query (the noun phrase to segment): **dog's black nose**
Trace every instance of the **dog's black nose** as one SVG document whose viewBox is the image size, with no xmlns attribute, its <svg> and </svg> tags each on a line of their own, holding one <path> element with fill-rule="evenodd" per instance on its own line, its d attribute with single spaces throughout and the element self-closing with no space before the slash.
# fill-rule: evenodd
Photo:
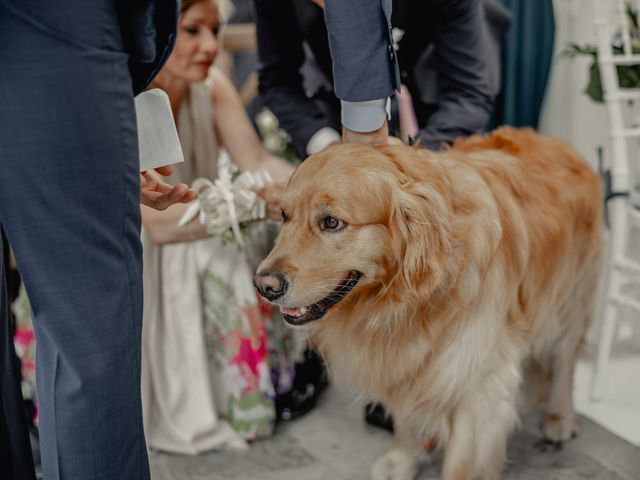
<svg viewBox="0 0 640 480">
<path fill-rule="evenodd" d="M 254 276 L 254 280 L 253 282 L 259 293 L 269 301 L 273 301 L 284 295 L 287 291 L 288 285 L 286 280 L 282 274 L 266 272 L 267 273 L 258 273 Z"/>
</svg>

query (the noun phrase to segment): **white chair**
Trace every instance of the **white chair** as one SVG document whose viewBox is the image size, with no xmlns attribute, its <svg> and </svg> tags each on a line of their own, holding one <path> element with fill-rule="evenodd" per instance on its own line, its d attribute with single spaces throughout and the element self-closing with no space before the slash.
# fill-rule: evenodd
<svg viewBox="0 0 640 480">
<path fill-rule="evenodd" d="M 592 400 L 602 399 L 602 390 L 613 345 L 615 341 L 616 327 L 620 307 L 631 309 L 638 323 L 635 327 L 640 328 L 640 300 L 623 292 L 623 287 L 631 282 L 640 282 L 640 264 L 629 257 L 627 248 L 630 229 L 633 225 L 640 225 L 640 206 L 634 205 L 630 199 L 636 183 L 634 177 L 640 170 L 640 128 L 632 124 L 624 110 L 629 101 L 640 102 L 640 88 L 626 89 L 620 88 L 617 73 L 617 65 L 640 65 L 640 54 L 632 52 L 629 24 L 623 0 L 616 0 L 617 13 L 615 22 L 611 22 L 605 7 L 612 5 L 610 1 L 593 0 L 599 67 L 608 114 L 612 150 L 604 170 L 604 180 L 608 185 L 607 206 L 609 225 L 606 258 L 601 285 L 596 322 L 600 320 L 602 328 L 599 338 L 590 395 Z M 621 29 L 623 54 L 614 54 L 611 43 L 613 32 Z M 629 142 L 635 140 L 635 147 L 630 153 Z M 640 0 L 635 5 L 640 11 Z M 637 250 L 640 245 L 633 245 Z"/>
</svg>

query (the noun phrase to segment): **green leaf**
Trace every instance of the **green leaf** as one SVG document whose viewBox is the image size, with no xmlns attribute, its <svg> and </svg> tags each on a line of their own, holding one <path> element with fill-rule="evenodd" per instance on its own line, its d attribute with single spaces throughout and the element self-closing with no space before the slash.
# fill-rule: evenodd
<svg viewBox="0 0 640 480">
<path fill-rule="evenodd" d="M 589 68 L 589 74 L 588 83 L 584 91 L 594 102 L 599 103 L 603 103 L 603 92 L 601 80 L 598 66 L 597 62 L 593 62 Z"/>
</svg>

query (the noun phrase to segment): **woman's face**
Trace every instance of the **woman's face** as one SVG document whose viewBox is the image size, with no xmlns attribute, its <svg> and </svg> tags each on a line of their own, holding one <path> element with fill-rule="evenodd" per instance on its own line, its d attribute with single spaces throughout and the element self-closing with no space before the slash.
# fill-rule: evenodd
<svg viewBox="0 0 640 480">
<path fill-rule="evenodd" d="M 178 32 L 174 49 L 165 66 L 165 70 L 174 76 L 190 82 L 201 82 L 207 77 L 207 73 L 217 54 L 219 46 L 217 37 L 219 28 L 219 15 L 217 7 L 211 0 L 204 0 L 196 3 L 187 10 L 181 14 L 178 27 Z"/>
</svg>

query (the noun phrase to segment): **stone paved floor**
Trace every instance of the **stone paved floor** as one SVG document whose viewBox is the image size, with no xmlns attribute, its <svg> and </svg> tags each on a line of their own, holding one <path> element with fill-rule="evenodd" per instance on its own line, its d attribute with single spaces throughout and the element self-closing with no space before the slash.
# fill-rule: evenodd
<svg viewBox="0 0 640 480">
<path fill-rule="evenodd" d="M 386 432 L 366 425 L 362 419 L 361 408 L 350 402 L 352 396 L 332 386 L 323 396 L 318 407 L 305 417 L 279 427 L 274 438 L 253 444 L 249 451 L 240 453 L 213 452 L 195 457 L 151 453 L 152 480 L 367 480 L 370 464 L 390 447 L 392 436 Z M 509 459 L 502 480 L 640 480 L 640 449 L 620 439 L 587 419 L 582 419 L 582 434 L 559 450 L 544 451 L 536 445 L 539 439 L 535 415 L 523 419 L 523 426 L 512 436 L 509 446 Z M 435 461 L 432 465 L 424 465 L 418 476 L 418 480 L 430 480 L 438 478 L 439 462 Z"/>
</svg>

